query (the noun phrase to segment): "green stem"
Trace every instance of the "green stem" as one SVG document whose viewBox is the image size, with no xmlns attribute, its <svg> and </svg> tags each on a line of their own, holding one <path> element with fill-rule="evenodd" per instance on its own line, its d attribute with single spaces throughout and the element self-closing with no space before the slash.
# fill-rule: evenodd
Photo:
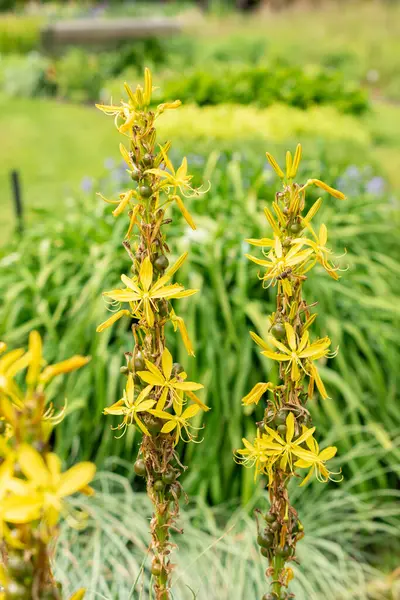
<svg viewBox="0 0 400 600">
<path fill-rule="evenodd" d="M 284 558 L 275 555 L 273 561 L 274 570 L 273 573 L 273 584 L 272 588 L 274 593 L 276 596 L 277 600 L 281 600 L 281 592 L 282 586 L 279 581 L 279 577 L 281 572 L 284 565 Z"/>
</svg>

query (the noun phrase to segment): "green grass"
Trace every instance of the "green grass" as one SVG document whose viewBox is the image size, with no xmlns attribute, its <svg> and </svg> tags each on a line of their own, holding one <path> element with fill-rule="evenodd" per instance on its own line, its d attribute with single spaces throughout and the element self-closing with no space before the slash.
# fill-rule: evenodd
<svg viewBox="0 0 400 600">
<path fill-rule="evenodd" d="M 0 138 L 2 142 L 0 150 L 0 203 L 2 218 L 0 231 L 3 237 L 5 232 L 9 233 L 14 223 L 9 176 L 12 169 L 18 169 L 21 173 L 24 200 L 27 208 L 53 205 L 55 211 L 60 212 L 60 204 L 78 187 L 85 176 L 97 176 L 102 172 L 104 159 L 110 156 L 117 156 L 118 150 L 117 135 L 103 115 L 88 107 L 65 105 L 53 101 L 24 99 L 12 100 L 0 98 Z"/>
</svg>

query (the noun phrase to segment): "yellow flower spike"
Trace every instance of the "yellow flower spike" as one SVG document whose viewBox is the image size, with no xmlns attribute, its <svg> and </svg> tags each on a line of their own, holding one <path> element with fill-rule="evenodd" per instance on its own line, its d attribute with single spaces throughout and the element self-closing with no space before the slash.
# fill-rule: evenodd
<svg viewBox="0 0 400 600">
<path fill-rule="evenodd" d="M 274 387 L 272 383 L 257 383 L 252 389 L 242 400 L 242 405 L 248 405 L 255 404 L 257 405 L 261 398 L 267 390 L 272 390 Z"/>
<path fill-rule="evenodd" d="M 278 176 L 279 178 L 284 179 L 285 176 L 284 173 L 273 156 L 268 152 L 266 152 L 266 157 L 269 163 L 274 170 Z"/>
<path fill-rule="evenodd" d="M 51 379 L 60 374 L 64 374 L 69 373 L 80 368 L 84 366 L 89 363 L 92 357 L 87 357 L 76 355 L 64 361 L 49 366 L 45 368 L 40 377 L 40 381 L 43 383 L 48 383 Z"/>
<path fill-rule="evenodd" d="M 296 177 L 298 169 L 301 159 L 302 152 L 302 148 L 301 144 L 298 144 L 294 155 L 292 166 L 289 177 L 292 179 Z"/>
</svg>

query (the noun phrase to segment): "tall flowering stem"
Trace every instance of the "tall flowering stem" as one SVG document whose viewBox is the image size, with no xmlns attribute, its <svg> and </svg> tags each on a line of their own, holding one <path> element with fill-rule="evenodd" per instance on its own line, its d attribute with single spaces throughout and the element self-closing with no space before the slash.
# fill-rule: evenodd
<svg viewBox="0 0 400 600">
<path fill-rule="evenodd" d="M 28 351 L 21 348 L 7 351 L 5 344 L 0 343 L 0 461 L 0 551 L 1 555 L 0 578 L 0 600 L 9 600 L 17 598 L 24 600 L 61 600 L 63 596 L 60 583 L 55 580 L 51 567 L 51 558 L 57 533 L 57 526 L 60 515 L 68 515 L 70 521 L 82 526 L 84 516 L 71 508 L 65 498 L 77 492 L 92 494 L 88 485 L 95 475 L 95 466 L 89 462 L 80 463 L 62 473 L 60 458 L 50 450 L 49 440 L 53 429 L 64 417 L 65 407 L 57 415 L 46 400 L 46 387 L 53 378 L 84 366 L 89 359 L 79 355 L 61 362 L 43 367 L 42 342 L 38 332 L 34 331 L 30 334 Z M 72 596 L 71 600 L 81 600 L 86 592 L 82 588 Z M 24 385 L 20 383 L 24 370 L 25 374 Z"/>
<path fill-rule="evenodd" d="M 269 512 L 257 511 L 257 540 L 262 555 L 268 560 L 269 566 L 266 573 L 271 579 L 270 589 L 261 600 L 283 600 L 290 597 L 287 587 L 294 574 L 289 564 L 296 560 L 296 543 L 305 535 L 296 510 L 290 503 L 287 486 L 292 477 L 300 478 L 303 469 L 308 472 L 300 485 L 305 485 L 314 474 L 319 481 L 325 482 L 341 474 L 330 472 L 325 463 L 335 456 L 337 449 L 331 446 L 320 451 L 307 406 L 316 389 L 324 400 L 328 395 L 315 363 L 318 359 L 334 357 L 336 353 L 329 350 L 332 341 L 327 337 L 311 341 L 310 329 L 317 315 L 310 310 L 316 303 L 309 305 L 303 296 L 303 286 L 311 269 L 319 265 L 335 280 L 339 279 L 338 268 L 332 262 L 332 252 L 327 247 L 327 228 L 323 223 L 316 234 L 311 222 L 323 202 L 320 197 L 306 212 L 306 191 L 311 186 L 316 186 L 339 200 L 346 199 L 343 194 L 317 179 L 309 179 L 304 185 L 294 182 L 301 158 L 301 146 L 298 145 L 294 156 L 288 151 L 286 157 L 286 173 L 282 170 L 274 158 L 267 152 L 267 159 L 282 182 L 282 190 L 278 192 L 270 208 L 264 210 L 270 230 L 269 236 L 261 239 L 247 239 L 247 243 L 261 250 L 262 256 L 246 255 L 248 259 L 261 267 L 259 278 L 264 288 L 274 288 L 276 292 L 276 310 L 269 318 L 269 335 L 266 341 L 253 332 L 250 334 L 264 356 L 279 363 L 279 383 L 260 382 L 241 400 L 245 406 L 256 405 L 263 399 L 264 413 L 262 421 L 257 423 L 257 433 L 253 442 L 243 438 L 244 448 L 237 450 L 236 457 L 239 462 L 255 469 L 255 478 L 266 474 L 270 503 Z"/>
<path fill-rule="evenodd" d="M 187 172 L 187 161 L 185 157 L 176 171 L 168 155 L 172 143 L 157 144 L 155 122 L 167 109 L 178 109 L 180 101 L 162 104 L 152 109 L 152 79 L 150 71 L 146 68 L 144 87 L 138 85 L 135 91 L 125 84 L 128 101 L 121 101 L 120 105 L 96 105 L 104 113 L 114 116 L 117 130 L 125 136 L 125 143 L 120 145 L 120 151 L 133 182 L 132 187 L 123 191 L 116 200 L 101 198 L 115 206 L 112 214 L 116 217 L 126 213 L 129 223 L 127 233 L 122 243 L 131 261 L 131 276 L 121 275 L 123 288 L 105 292 L 104 296 L 114 310 L 113 315 L 98 327 L 99 333 L 123 317 L 130 320 L 132 333 L 132 348 L 125 353 L 126 365 L 120 370 L 127 377 L 123 397 L 103 412 L 108 415 L 119 415 L 122 419 L 117 428 L 122 436 L 128 427 L 135 427 L 143 436 L 134 469 L 137 474 L 146 478 L 147 491 L 154 508 L 151 526 L 152 571 L 156 600 L 166 600 L 170 598 L 171 563 L 170 558 L 171 547 L 170 532 L 174 527 L 179 510 L 179 499 L 182 489 L 178 479 L 184 470 L 175 448 L 180 439 L 188 442 L 197 439 L 192 419 L 198 420 L 198 412 L 209 410 L 194 392 L 203 388 L 201 384 L 189 381 L 182 365 L 174 361 L 166 345 L 165 327 L 170 322 L 175 331 L 179 330 L 189 356 L 195 356 L 183 319 L 172 309 L 171 300 L 190 296 L 199 290 L 185 289 L 180 283 L 172 283 L 172 279 L 187 257 L 186 252 L 171 266 L 168 258 L 169 248 L 166 240 L 165 229 L 173 220 L 165 214 L 170 207 L 176 206 L 190 227 L 195 229 L 195 224 L 184 203 L 184 199 L 202 193 L 191 186 L 191 177 Z"/>
</svg>

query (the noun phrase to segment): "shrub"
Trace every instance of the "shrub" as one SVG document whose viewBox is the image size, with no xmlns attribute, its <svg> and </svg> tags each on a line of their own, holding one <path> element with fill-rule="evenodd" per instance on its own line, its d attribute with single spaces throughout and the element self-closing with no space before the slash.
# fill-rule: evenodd
<svg viewBox="0 0 400 600">
<path fill-rule="evenodd" d="M 163 87 L 163 97 L 180 97 L 187 101 L 194 102 L 202 106 L 228 103 L 245 104 L 255 104 L 263 108 L 279 101 L 303 109 L 316 104 L 331 104 L 343 112 L 358 114 L 364 113 L 368 106 L 366 93 L 361 89 L 358 82 L 348 82 L 343 74 L 337 71 L 314 67 L 306 69 L 277 62 L 266 66 L 251 66 L 230 68 L 216 67 L 207 69 L 199 67 L 184 78 L 173 77 L 167 81 Z"/>
</svg>

